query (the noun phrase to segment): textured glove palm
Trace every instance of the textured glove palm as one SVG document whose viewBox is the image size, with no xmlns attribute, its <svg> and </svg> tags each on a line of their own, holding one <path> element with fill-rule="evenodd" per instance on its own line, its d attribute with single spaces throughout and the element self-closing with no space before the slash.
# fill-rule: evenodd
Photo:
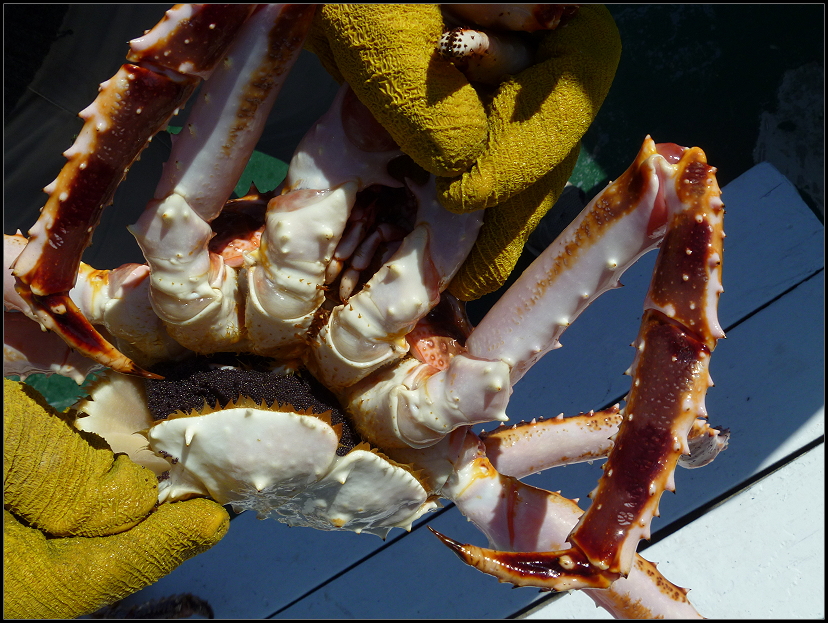
<svg viewBox="0 0 828 623">
<path fill-rule="evenodd" d="M 157 498 L 157 485 L 154 473 L 133 463 L 124 455 L 115 456 L 100 438 L 73 430 L 33 389 L 21 383 L 4 380 L 4 615 L 8 618 L 29 618 L 76 617 L 123 598 L 163 577 L 185 560 L 211 547 L 223 537 L 229 526 L 229 516 L 221 506 L 204 498 L 164 505 L 153 512 Z"/>
<path fill-rule="evenodd" d="M 324 5 L 318 10 L 308 44 L 335 78 L 346 81 L 405 152 L 424 168 L 438 176 L 438 191 L 444 207 L 457 212 L 489 208 L 477 244 L 451 285 L 451 292 L 467 301 L 499 288 L 511 272 L 530 233 L 561 193 L 577 161 L 580 139 L 589 127 L 608 91 L 620 57 L 620 40 L 614 21 L 604 6 L 582 6 L 571 21 L 542 37 L 534 65 L 501 84 L 493 95 L 482 98 L 461 72 L 435 52 L 445 26 L 438 5 Z"/>
</svg>

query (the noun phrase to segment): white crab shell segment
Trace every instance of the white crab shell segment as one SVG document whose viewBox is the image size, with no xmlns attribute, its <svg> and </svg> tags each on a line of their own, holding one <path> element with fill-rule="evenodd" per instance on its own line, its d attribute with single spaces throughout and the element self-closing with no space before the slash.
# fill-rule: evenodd
<svg viewBox="0 0 828 623">
<path fill-rule="evenodd" d="M 510 392 L 509 369 L 505 363 L 458 355 L 453 358 L 447 368 L 439 371 L 412 358 L 406 359 L 394 366 L 389 367 L 345 390 L 340 397 L 346 405 L 363 437 L 383 448 L 425 448 L 436 444 L 448 434 L 461 426 L 495 420 L 506 421 L 505 409 Z"/>
<path fill-rule="evenodd" d="M 245 313 L 248 335 L 257 352 L 266 353 L 300 342 L 311 324 L 317 309 L 323 302 L 325 273 L 345 225 L 350 206 L 354 203 L 357 187 L 355 183 L 346 183 L 330 191 L 299 190 L 274 198 L 269 204 L 267 220 L 267 233 L 258 249 L 245 255 L 249 294 Z"/>
<path fill-rule="evenodd" d="M 278 512 L 286 517 L 281 520 L 292 526 L 305 526 L 323 530 L 340 529 L 349 530 L 359 533 L 364 531 L 384 537 L 393 526 L 409 530 L 413 521 L 439 505 L 428 498 L 426 492 L 419 480 L 404 467 L 391 462 L 379 454 L 368 450 L 355 449 L 343 457 L 338 457 L 325 477 L 308 487 L 281 507 Z"/>
<path fill-rule="evenodd" d="M 229 405 L 230 408 L 203 414 L 181 415 L 157 423 L 147 433 L 152 449 L 166 457 L 172 464 L 168 477 L 159 484 L 159 500 L 168 501 L 206 494 L 222 504 L 230 503 L 238 510 L 254 510 L 261 519 L 276 513 L 285 524 L 329 530 L 340 529 L 384 535 L 393 527 L 410 527 L 412 521 L 435 506 L 418 479 L 406 468 L 360 446 L 342 457 L 336 455 L 340 434 L 323 418 L 314 415 L 285 411 L 273 411 L 263 407 Z"/>
<path fill-rule="evenodd" d="M 433 272 L 427 252 L 429 237 L 427 227 L 421 226 L 408 235 L 392 258 L 371 278 L 362 291 L 353 297 L 345 304 L 336 308 L 314 342 L 312 365 L 316 376 L 328 387 L 339 388 L 351 385 L 386 364 L 402 357 L 409 351 L 404 337 L 440 298 L 433 279 L 423 278 Z"/>
<path fill-rule="evenodd" d="M 309 483 L 319 479 L 325 474 L 333 461 L 338 443 L 338 436 L 331 426 L 317 417 L 248 407 L 236 407 L 190 417 L 172 417 L 156 424 L 147 433 L 153 449 L 172 460 L 177 469 L 175 474 L 161 484 L 161 497 L 177 498 L 183 495 L 176 491 L 177 483 L 173 476 L 184 470 L 202 482 L 205 492 L 219 502 L 249 506 L 253 496 L 265 496 L 275 508 Z M 298 447 L 304 448 L 300 454 L 294 450 Z"/>
<path fill-rule="evenodd" d="M 93 433 L 105 439 L 114 453 L 126 453 L 132 461 L 149 469 L 158 475 L 169 469 L 169 463 L 149 449 L 146 436 L 138 432 L 149 427 L 154 420 L 148 408 L 143 381 L 135 377 L 109 371 L 90 388 L 90 396 L 73 405 L 79 416 L 75 419 L 75 427 L 80 430 Z"/>
</svg>

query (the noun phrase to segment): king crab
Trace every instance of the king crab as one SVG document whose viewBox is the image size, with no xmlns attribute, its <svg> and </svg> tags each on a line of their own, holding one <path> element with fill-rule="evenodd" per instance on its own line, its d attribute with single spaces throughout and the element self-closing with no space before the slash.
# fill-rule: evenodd
<svg viewBox="0 0 828 623">
<path fill-rule="evenodd" d="M 470 333 L 444 290 L 474 242 L 481 215 L 450 215 L 436 202 L 433 179 L 417 171 L 346 87 L 299 146 L 280 196 L 251 196 L 221 213 L 308 27 L 313 10 L 306 7 L 207 6 L 175 7 L 157 27 L 133 43 L 129 61 L 81 116 L 87 121 L 29 237 L 7 236 L 4 299 L 17 332 L 20 361 L 9 362 L 5 372 L 56 371 L 82 378 L 94 363 L 113 369 L 80 408 L 90 415 L 78 421 L 159 474 L 161 501 L 204 495 L 297 525 L 385 534 L 393 527 L 407 527 L 444 497 L 453 501 L 487 536 L 494 549 L 484 550 L 438 536 L 467 562 L 506 581 L 554 590 L 587 589 L 595 601 L 621 617 L 642 603 L 653 616 L 698 616 L 681 590 L 635 553 L 678 462 L 697 467 L 712 460 L 727 440 L 703 421 L 709 356 L 722 334 L 716 319 L 722 255 L 722 207 L 714 172 L 700 149 L 654 143 L 648 136 L 630 169 L 598 195 Z M 661 246 L 647 301 L 626 406 L 476 435 L 471 424 L 504 419 L 510 390 L 592 300 L 615 285 L 622 272 L 645 252 Z M 334 393 L 348 415 L 255 391 L 249 375 L 235 385 L 248 389 L 201 410 L 181 403 L 154 418 L 144 394 L 174 362 L 220 352 L 248 352 L 265 359 L 268 372 L 305 370 Z M 156 196 L 133 229 L 148 262 L 99 272 L 79 262 L 101 212 L 130 163 L 203 77 L 211 75 L 167 166 Z M 609 455 L 604 474 L 586 514 L 570 499 L 523 484 L 518 478 L 547 468 Z M 229 236 L 228 212 L 252 220 L 268 205 L 260 235 Z M 224 380 L 242 373 L 212 358 L 201 373 Z M 438 311 L 458 319 L 450 329 L 432 324 Z M 399 214 L 401 202 L 414 208 L 402 218 L 372 217 L 372 212 Z M 256 108 L 239 123 L 238 95 Z M 128 412 L 131 422 L 112 423 L 111 412 Z M 113 407 L 109 396 L 130 400 L 128 408 Z M 82 357 L 53 340 L 56 333 Z M 55 332 L 43 335 L 31 319 Z M 197 47 L 195 57 L 178 56 Z"/>
</svg>

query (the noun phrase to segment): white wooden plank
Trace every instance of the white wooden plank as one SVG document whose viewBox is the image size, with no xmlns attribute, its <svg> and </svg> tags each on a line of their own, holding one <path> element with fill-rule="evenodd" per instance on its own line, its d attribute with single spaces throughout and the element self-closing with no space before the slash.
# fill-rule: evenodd
<svg viewBox="0 0 828 623">
<path fill-rule="evenodd" d="M 825 618 L 824 493 L 824 443 L 748 488 L 687 526 L 646 550 L 644 557 L 659 562 L 659 570 L 678 584 L 693 587 L 689 595 L 699 612 L 710 618 L 771 619 Z M 561 597 L 529 614 L 526 618 L 549 619 L 612 618 L 583 594 L 573 593 Z M 750 529 L 738 529 L 750 522 Z"/>
</svg>

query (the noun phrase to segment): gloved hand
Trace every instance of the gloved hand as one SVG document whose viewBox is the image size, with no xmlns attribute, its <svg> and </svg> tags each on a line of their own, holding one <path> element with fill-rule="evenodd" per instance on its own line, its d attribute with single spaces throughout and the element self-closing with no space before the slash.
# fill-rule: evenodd
<svg viewBox="0 0 828 623">
<path fill-rule="evenodd" d="M 87 614 L 124 597 L 162 578 L 185 560 L 211 547 L 223 537 L 229 526 L 229 515 L 219 504 L 202 498 L 162 505 L 153 512 L 157 497 L 156 475 L 132 462 L 124 455 L 114 456 L 102 438 L 76 431 L 28 385 L 4 379 L 4 616 L 8 618 L 67 618 Z"/>
<path fill-rule="evenodd" d="M 438 190 L 443 206 L 458 213 L 488 207 L 483 228 L 473 251 L 449 288 L 462 300 L 471 300 L 498 288 L 510 274 L 527 239 L 543 215 L 555 203 L 576 163 L 580 140 L 594 118 L 607 93 L 620 57 L 620 38 L 614 22 L 605 6 L 583 5 L 568 23 L 541 36 L 535 64 L 502 83 L 493 94 L 479 94 L 460 71 L 435 52 L 445 26 L 438 5 L 323 5 L 318 10 L 306 46 L 317 54 L 336 80 L 345 80 L 399 145 L 419 165 L 438 176 Z"/>
</svg>

